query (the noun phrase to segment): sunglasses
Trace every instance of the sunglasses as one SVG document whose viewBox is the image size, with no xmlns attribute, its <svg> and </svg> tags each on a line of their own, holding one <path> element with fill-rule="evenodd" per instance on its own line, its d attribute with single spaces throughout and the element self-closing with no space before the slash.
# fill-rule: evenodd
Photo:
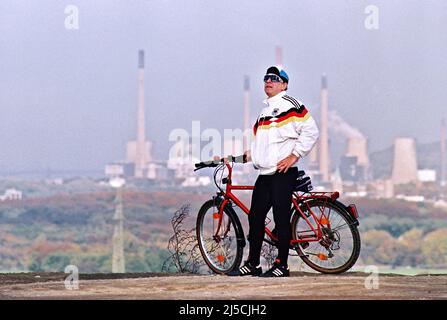
<svg viewBox="0 0 447 320">
<path fill-rule="evenodd" d="M 264 76 L 264 82 L 267 82 L 269 80 L 272 82 L 283 82 L 283 81 L 278 75 L 272 74 L 268 74 Z"/>
</svg>

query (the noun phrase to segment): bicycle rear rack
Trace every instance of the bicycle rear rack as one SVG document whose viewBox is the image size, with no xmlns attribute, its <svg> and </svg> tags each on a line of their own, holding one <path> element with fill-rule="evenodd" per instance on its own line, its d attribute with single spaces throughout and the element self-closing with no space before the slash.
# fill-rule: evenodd
<svg viewBox="0 0 447 320">
<path fill-rule="evenodd" d="M 333 191 L 335 192 L 312 192 L 300 194 L 297 193 L 299 192 L 294 192 L 298 199 L 302 200 L 313 199 L 328 199 L 328 198 L 334 201 L 339 198 L 340 195 L 338 191 Z"/>
</svg>

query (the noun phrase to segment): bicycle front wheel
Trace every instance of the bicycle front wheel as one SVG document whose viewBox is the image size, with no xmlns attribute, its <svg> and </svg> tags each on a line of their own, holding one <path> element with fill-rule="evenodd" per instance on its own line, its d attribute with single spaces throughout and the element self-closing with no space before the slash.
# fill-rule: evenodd
<svg viewBox="0 0 447 320">
<path fill-rule="evenodd" d="M 342 273 L 350 269 L 355 263 L 359 257 L 361 244 L 359 232 L 357 228 L 352 222 L 347 211 L 341 206 L 331 202 L 320 199 L 313 199 L 301 205 L 301 209 L 308 220 L 306 221 L 296 209 L 292 221 L 292 236 L 294 240 L 317 238 L 315 231 L 320 227 L 322 235 L 318 241 L 303 242 L 296 246 L 296 251 L 304 262 L 313 269 L 321 273 L 332 274 Z M 312 216 L 315 215 L 316 219 Z"/>
<path fill-rule="evenodd" d="M 213 200 L 209 200 L 203 204 L 198 213 L 196 227 L 197 238 L 200 250 L 205 262 L 213 272 L 220 274 L 224 274 L 229 272 L 238 267 L 241 263 L 243 252 L 243 248 L 239 246 L 237 240 L 241 236 L 237 234 L 235 217 L 224 210 L 221 218 L 219 214 L 219 209 Z"/>
</svg>

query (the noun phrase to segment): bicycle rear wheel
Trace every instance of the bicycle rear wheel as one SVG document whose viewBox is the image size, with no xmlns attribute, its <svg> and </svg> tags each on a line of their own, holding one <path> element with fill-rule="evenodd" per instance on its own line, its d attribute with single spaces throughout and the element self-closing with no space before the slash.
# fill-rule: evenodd
<svg viewBox="0 0 447 320">
<path fill-rule="evenodd" d="M 350 269 L 355 263 L 359 257 L 361 245 L 360 235 L 356 226 L 353 224 L 348 212 L 344 210 L 342 206 L 332 202 L 321 199 L 313 199 L 301 205 L 301 209 L 314 229 L 316 229 L 319 223 L 323 236 L 321 240 L 316 242 L 304 242 L 296 246 L 296 251 L 304 262 L 313 269 L 321 273 L 332 274 L 342 273 Z M 294 212 L 292 220 L 292 237 L 294 240 L 317 236 L 306 221 L 294 207 Z M 317 222 L 310 213 L 311 210 L 318 220 Z"/>
<path fill-rule="evenodd" d="M 221 219 L 218 212 L 218 208 L 213 200 L 209 200 L 202 205 L 197 217 L 196 230 L 199 247 L 203 258 L 206 263 L 215 273 L 224 274 L 229 272 L 239 266 L 241 262 L 243 253 L 243 248 L 239 246 L 237 240 L 241 236 L 237 232 L 235 217 L 224 210 Z"/>
</svg>

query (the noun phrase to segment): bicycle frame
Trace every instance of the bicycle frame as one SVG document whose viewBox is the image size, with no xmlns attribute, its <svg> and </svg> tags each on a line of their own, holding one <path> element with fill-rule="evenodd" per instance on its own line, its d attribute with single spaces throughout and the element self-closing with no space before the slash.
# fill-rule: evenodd
<svg viewBox="0 0 447 320">
<path fill-rule="evenodd" d="M 322 227 L 326 226 L 330 229 L 330 223 L 329 218 L 330 212 L 327 214 L 320 208 L 321 215 L 319 219 L 310 208 L 307 200 L 316 199 L 322 199 L 326 201 L 335 201 L 339 196 L 339 192 L 311 192 L 307 194 L 300 194 L 297 192 L 293 192 L 292 197 L 292 203 L 293 205 L 315 235 L 304 238 L 291 240 L 290 244 L 293 246 L 298 243 L 309 242 L 320 242 L 323 236 Z M 232 185 L 232 168 L 227 161 L 225 164 L 228 170 L 228 173 L 225 192 L 223 193 L 224 199 L 219 207 L 218 216 L 214 217 L 219 219 L 215 236 L 217 236 L 221 226 L 223 214 L 223 210 L 228 202 L 233 201 L 245 214 L 249 215 L 249 209 L 239 200 L 237 196 L 233 194 L 233 190 L 253 190 L 255 186 L 247 185 Z M 308 211 L 315 222 L 316 228 L 313 225 L 309 219 L 300 207 L 302 203 L 306 204 Z M 266 225 L 265 232 L 272 241 L 278 241 L 278 239 Z"/>
</svg>

